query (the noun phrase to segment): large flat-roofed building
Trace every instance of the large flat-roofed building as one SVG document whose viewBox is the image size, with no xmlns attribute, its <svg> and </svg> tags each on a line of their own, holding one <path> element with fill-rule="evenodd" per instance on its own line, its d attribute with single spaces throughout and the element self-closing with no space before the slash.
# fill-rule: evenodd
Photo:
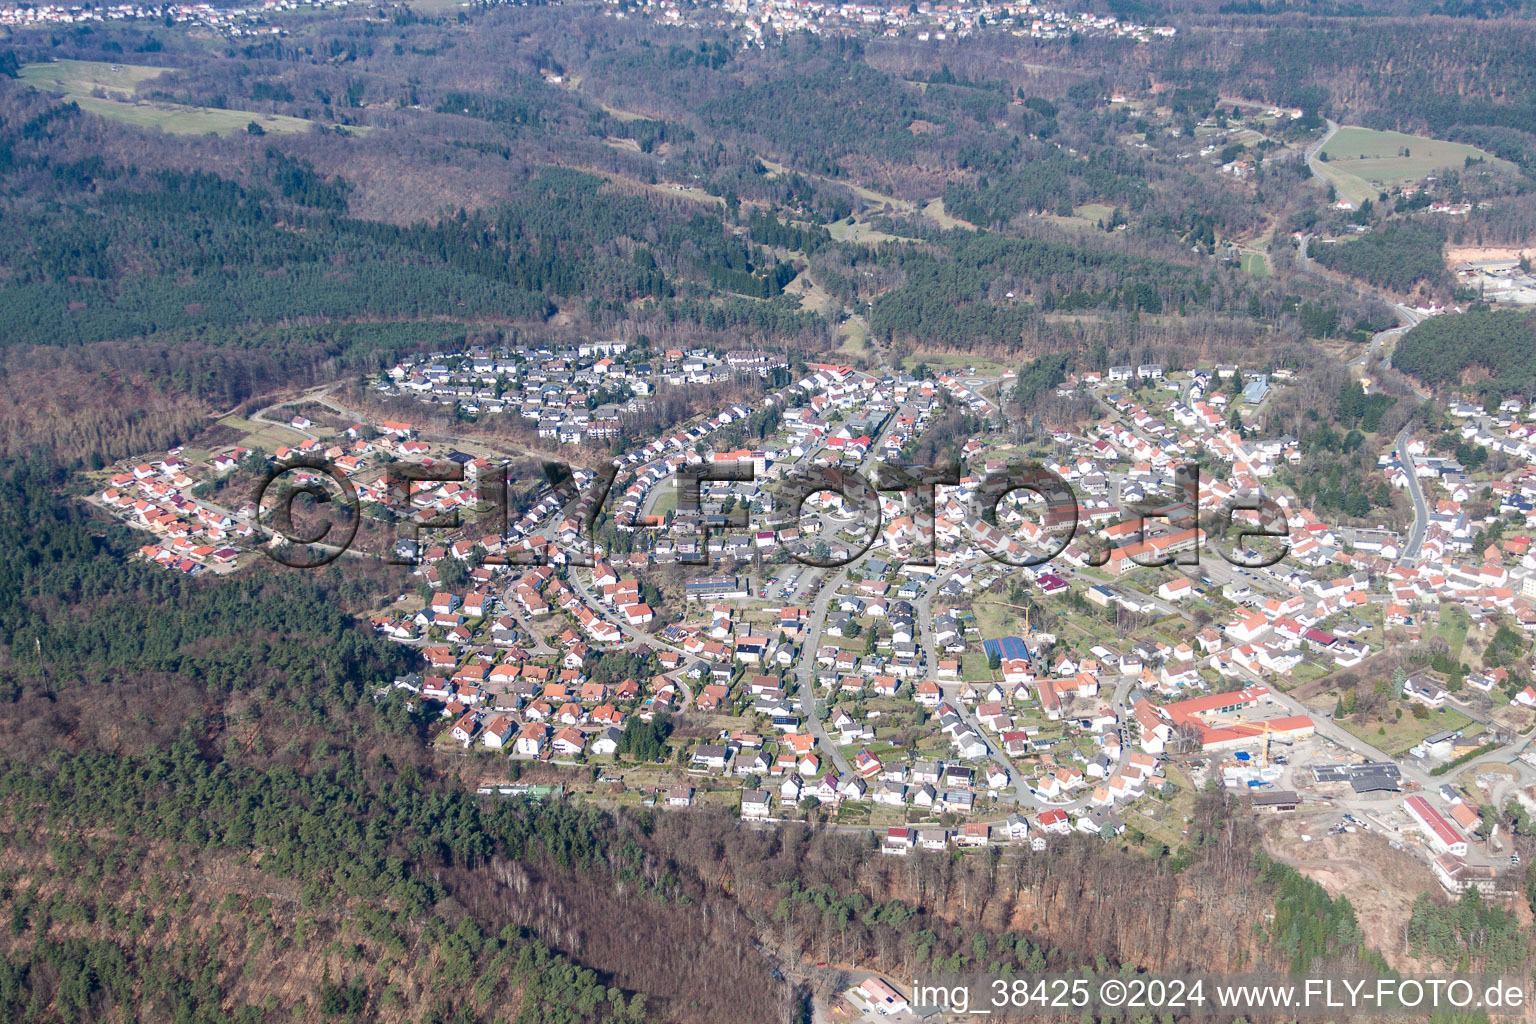
<svg viewBox="0 0 1536 1024">
<path fill-rule="evenodd" d="M 1252 798 L 1252 804 L 1255 809 L 1270 813 L 1280 813 L 1294 811 L 1298 809 L 1300 802 L 1299 794 L 1291 791 L 1256 792 Z"/>
<path fill-rule="evenodd" d="M 685 597 L 688 602 L 746 598 L 748 594 L 743 577 L 732 575 L 703 577 L 687 581 L 685 585 Z"/>
<path fill-rule="evenodd" d="M 1446 818 L 1430 805 L 1423 796 L 1415 795 L 1405 800 L 1405 807 L 1418 824 L 1436 852 L 1453 854 L 1463 858 L 1468 852 L 1468 842 Z"/>
<path fill-rule="evenodd" d="M 1399 792 L 1401 772 L 1396 765 L 1384 762 L 1366 762 L 1352 765 L 1318 766 L 1313 769 L 1315 781 L 1320 784 L 1334 783 L 1348 784 L 1356 794 L 1378 792 Z"/>
</svg>

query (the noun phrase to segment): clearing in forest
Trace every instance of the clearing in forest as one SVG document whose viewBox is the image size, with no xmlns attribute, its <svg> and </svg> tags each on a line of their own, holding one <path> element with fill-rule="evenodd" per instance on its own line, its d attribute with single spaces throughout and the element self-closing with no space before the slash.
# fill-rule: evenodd
<svg viewBox="0 0 1536 1024">
<path fill-rule="evenodd" d="M 1416 183 L 1437 171 L 1463 168 L 1468 158 L 1486 161 L 1488 165 L 1508 169 L 1513 166 L 1473 146 L 1390 131 L 1381 131 L 1358 127 L 1340 127 L 1321 152 L 1328 158 L 1322 166 L 1343 194 L 1358 204 L 1362 199 L 1372 198 L 1383 189 Z"/>
<path fill-rule="evenodd" d="M 155 128 L 174 134 L 231 134 L 247 130 L 251 122 L 259 125 L 263 132 L 276 134 L 308 132 L 315 127 L 315 122 L 291 116 L 136 99 L 138 84 L 158 78 L 170 69 L 150 66 L 71 60 L 59 60 L 25 65 L 18 76 L 40 90 L 62 93 L 84 110 L 138 127 Z M 349 127 L 349 132 L 366 130 Z"/>
</svg>

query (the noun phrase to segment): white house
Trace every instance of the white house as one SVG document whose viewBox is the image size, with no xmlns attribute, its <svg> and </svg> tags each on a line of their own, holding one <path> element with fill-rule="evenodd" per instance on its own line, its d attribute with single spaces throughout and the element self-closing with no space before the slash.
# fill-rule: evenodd
<svg viewBox="0 0 1536 1024">
<path fill-rule="evenodd" d="M 542 753 L 547 727 L 537 722 L 529 722 L 520 730 L 514 744 L 514 750 L 516 754 L 529 757 L 537 757 Z"/>
</svg>

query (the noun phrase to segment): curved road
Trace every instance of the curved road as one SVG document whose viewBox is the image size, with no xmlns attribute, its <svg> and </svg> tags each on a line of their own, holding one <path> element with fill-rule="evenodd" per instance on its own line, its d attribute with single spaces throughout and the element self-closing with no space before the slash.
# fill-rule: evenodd
<svg viewBox="0 0 1536 1024">
<path fill-rule="evenodd" d="M 1394 440 L 1397 456 L 1395 461 L 1407 476 L 1409 494 L 1414 506 L 1414 519 L 1401 557 L 1410 560 L 1417 560 L 1427 530 L 1429 510 L 1415 472 L 1414 461 L 1407 451 L 1410 429 L 1406 425 Z M 1348 365 L 1363 366 L 1380 354 L 1383 342 L 1387 337 L 1402 334 L 1418 324 L 1422 318 L 1416 311 L 1401 303 L 1383 296 L 1372 296 L 1388 303 L 1403 322 L 1399 326 L 1375 333 L 1367 350 Z M 1305 151 L 1308 166 L 1315 178 L 1332 188 L 1334 183 L 1322 172 L 1318 156 L 1340 127 L 1337 123 L 1328 118 L 1325 135 Z M 1312 236 L 1304 233 L 1298 243 L 1298 263 L 1305 268 L 1312 263 L 1308 250 Z M 1414 387 L 1412 392 L 1422 400 L 1428 400 L 1430 395 Z M 1390 359 L 1385 359 L 1384 364 L 1390 367 Z M 1361 289 L 1360 295 L 1372 294 Z"/>
<path fill-rule="evenodd" d="M 1315 143 L 1305 150 L 1305 157 L 1309 168 L 1316 178 L 1333 188 L 1333 183 L 1320 171 L 1318 157 L 1321 151 L 1333 137 L 1339 129 L 1339 125 L 1331 119 L 1325 119 L 1326 130 L 1324 135 Z"/>
<path fill-rule="evenodd" d="M 815 655 L 832 601 L 848 576 L 848 567 L 843 567 L 833 576 L 823 579 L 821 588 L 811 608 L 811 614 L 795 672 L 798 680 L 798 700 L 809 731 L 815 738 L 818 747 L 822 749 L 832 761 L 841 778 L 851 775 L 852 771 L 846 757 L 827 733 L 824 724 L 817 716 L 817 699 L 815 691 L 816 662 Z"/>
<path fill-rule="evenodd" d="M 1427 529 L 1429 511 L 1416 472 L 1414 460 L 1407 450 L 1411 428 L 1406 425 L 1394 440 L 1397 454 L 1396 463 L 1407 476 L 1407 489 L 1414 505 L 1414 519 L 1408 535 L 1408 540 L 1402 551 L 1402 557 L 1411 560 L 1417 559 L 1423 543 Z"/>
</svg>

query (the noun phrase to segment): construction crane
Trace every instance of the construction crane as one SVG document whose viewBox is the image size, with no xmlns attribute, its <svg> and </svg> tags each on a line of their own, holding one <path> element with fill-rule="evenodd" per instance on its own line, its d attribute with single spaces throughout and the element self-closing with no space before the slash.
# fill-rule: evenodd
<svg viewBox="0 0 1536 1024">
<path fill-rule="evenodd" d="M 1260 732 L 1262 737 L 1261 762 L 1262 767 L 1270 767 L 1270 757 L 1271 735 L 1274 731 L 1271 722 L 1267 720 L 1259 724 Z M 1245 724 L 1246 716 L 1240 714 L 1235 717 L 1238 724 Z"/>
</svg>

